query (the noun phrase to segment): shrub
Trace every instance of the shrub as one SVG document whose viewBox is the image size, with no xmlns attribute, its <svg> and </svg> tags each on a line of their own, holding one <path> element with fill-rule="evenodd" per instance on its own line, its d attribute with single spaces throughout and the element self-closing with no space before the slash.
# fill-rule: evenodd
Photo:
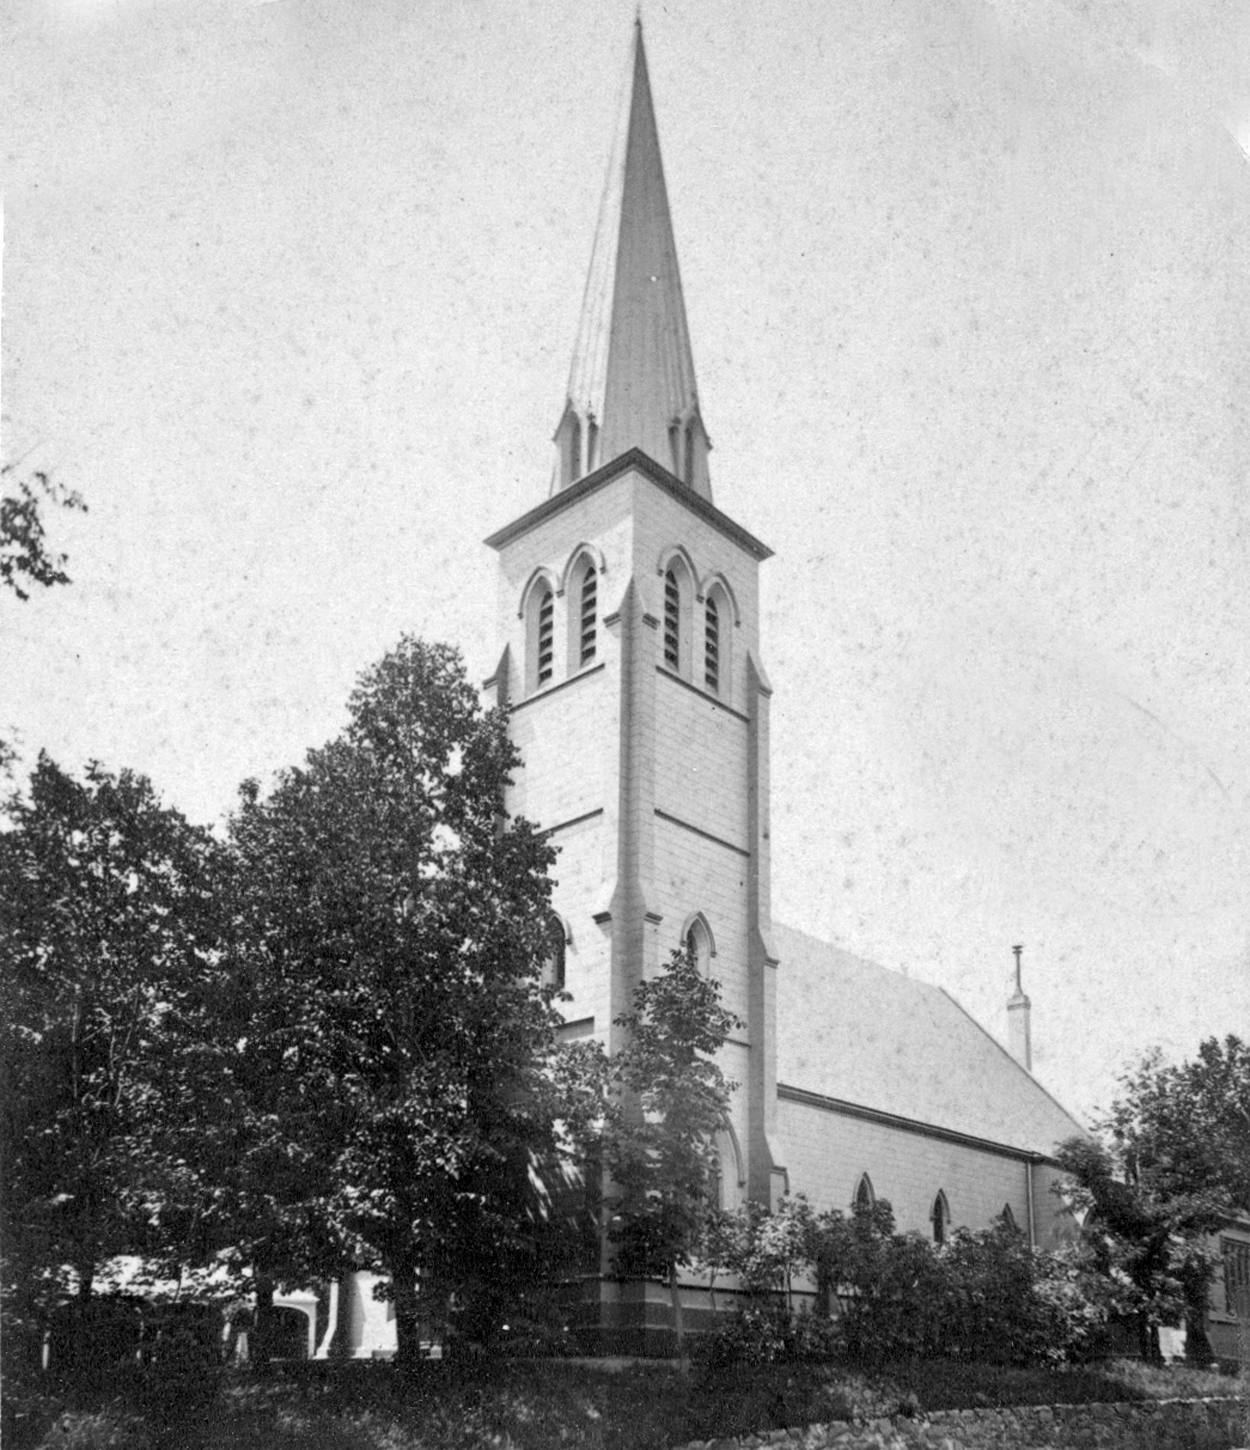
<svg viewBox="0 0 1250 1450">
<path fill-rule="evenodd" d="M 1078 1246 L 1053 1255 L 1036 1252 L 1013 1226 L 1002 1223 L 982 1232 L 959 1231 L 942 1247 L 914 1234 L 896 1234 L 891 1207 L 885 1200 L 846 1217 L 835 1210 L 816 1216 L 800 1195 L 771 1214 L 755 1205 L 718 1220 L 704 1247 L 711 1269 L 735 1273 L 751 1301 L 732 1321 L 706 1337 L 701 1356 L 709 1363 L 793 1363 L 845 1358 L 872 1365 L 902 1358 L 952 1358 L 1015 1365 L 1075 1362 L 1089 1359 L 1102 1348 L 1112 1300 Z M 791 1280 L 804 1271 L 816 1279 L 815 1314 L 792 1312 Z"/>
</svg>

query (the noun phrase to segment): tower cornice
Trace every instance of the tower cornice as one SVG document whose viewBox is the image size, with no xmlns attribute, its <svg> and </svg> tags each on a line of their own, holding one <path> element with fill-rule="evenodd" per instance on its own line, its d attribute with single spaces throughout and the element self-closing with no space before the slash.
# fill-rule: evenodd
<svg viewBox="0 0 1250 1450">
<path fill-rule="evenodd" d="M 533 528 L 566 510 L 628 472 L 635 471 L 735 543 L 760 563 L 772 556 L 772 550 L 722 511 L 688 487 L 639 448 L 632 448 L 558 493 L 552 495 L 511 523 L 496 531 L 483 541 L 497 552 Z"/>
</svg>

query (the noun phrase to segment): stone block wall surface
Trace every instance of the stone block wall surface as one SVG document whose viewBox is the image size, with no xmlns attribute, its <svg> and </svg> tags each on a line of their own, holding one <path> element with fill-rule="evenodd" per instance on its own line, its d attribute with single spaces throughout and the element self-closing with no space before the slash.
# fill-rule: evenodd
<svg viewBox="0 0 1250 1450">
<path fill-rule="evenodd" d="M 1040 1450 L 1044 1447 L 1062 1447 L 1066 1450 L 1190 1450 L 1225 1450 L 1242 1445 L 1243 1401 L 1232 1398 L 1221 1399 L 1168 1400 L 1076 1405 L 1035 1406 L 939 1411 L 927 1415 L 897 1416 L 864 1422 L 836 1422 L 772 1431 L 733 1440 L 694 1442 L 683 1450 L 749 1450 L 775 1444 L 814 1450 Z"/>
</svg>

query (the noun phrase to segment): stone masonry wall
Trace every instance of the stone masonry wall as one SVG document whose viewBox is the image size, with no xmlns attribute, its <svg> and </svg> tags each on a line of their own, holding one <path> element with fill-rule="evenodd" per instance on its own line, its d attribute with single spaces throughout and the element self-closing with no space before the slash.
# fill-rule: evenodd
<svg viewBox="0 0 1250 1450">
<path fill-rule="evenodd" d="M 914 1417 L 898 1416 L 863 1423 L 838 1422 L 769 1432 L 732 1441 L 694 1442 L 684 1450 L 745 1450 L 775 1444 L 811 1450 L 1000 1450 L 1035 1450 L 1052 1446 L 1072 1450 L 1223 1450 L 1245 1444 L 1242 1400 L 1227 1398 L 940 1411 Z"/>
</svg>

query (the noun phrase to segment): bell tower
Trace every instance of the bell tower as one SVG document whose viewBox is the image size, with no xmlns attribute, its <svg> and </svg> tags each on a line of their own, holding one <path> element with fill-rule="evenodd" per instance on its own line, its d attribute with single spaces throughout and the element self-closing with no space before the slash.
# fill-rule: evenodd
<svg viewBox="0 0 1250 1450">
<path fill-rule="evenodd" d="M 738 1085 L 721 1147 L 724 1206 L 752 1198 L 771 1204 L 785 1179 L 774 1153 L 776 1111 L 775 1034 L 776 953 L 772 945 L 769 890 L 769 685 L 760 660 L 758 570 L 771 551 L 713 504 L 708 466 L 709 443 L 701 413 L 639 22 L 633 38 L 629 83 L 609 167 L 565 399 L 555 434 L 556 462 L 549 496 L 485 541 L 499 554 L 498 629 L 502 652 L 487 692 L 510 711 L 512 736 L 524 759 L 506 805 L 543 828 L 559 851 L 554 899 L 563 938 L 566 1036 L 597 1036 L 612 1052 L 636 983 L 660 970 L 674 948 L 691 942 L 705 970 L 721 981 L 723 1002 L 747 1025 L 725 1046 L 721 1067 Z M 663 1303 L 650 1304 L 645 1287 L 603 1283 L 604 1323 L 622 1349 L 662 1321 Z"/>
</svg>

